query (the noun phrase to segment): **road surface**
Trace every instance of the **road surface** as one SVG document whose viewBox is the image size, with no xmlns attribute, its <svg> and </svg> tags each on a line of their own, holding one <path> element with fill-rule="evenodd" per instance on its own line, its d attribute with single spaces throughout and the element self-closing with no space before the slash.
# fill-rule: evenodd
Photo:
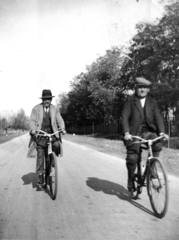
<svg viewBox="0 0 179 240">
<path fill-rule="evenodd" d="M 0 145 L 0 239 L 27 240 L 57 240 L 61 239 L 72 240 L 117 240 L 121 239 L 128 240 L 179 240 L 179 179 L 169 175 L 170 197 L 170 201 L 168 213 L 163 219 L 156 218 L 152 211 L 148 197 L 145 188 L 140 200 L 131 202 L 126 189 L 127 174 L 124 160 L 105 154 L 90 149 L 70 142 L 64 141 L 64 157 L 58 158 L 59 180 L 59 185 L 57 198 L 54 202 L 49 195 L 37 186 L 37 176 L 35 173 L 35 158 L 26 158 L 29 135 L 27 134 Z"/>
</svg>

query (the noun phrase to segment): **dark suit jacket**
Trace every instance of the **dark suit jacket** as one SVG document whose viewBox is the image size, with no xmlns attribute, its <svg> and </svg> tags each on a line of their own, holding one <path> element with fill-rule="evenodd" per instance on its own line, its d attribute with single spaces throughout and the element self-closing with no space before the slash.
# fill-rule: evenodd
<svg viewBox="0 0 179 240">
<path fill-rule="evenodd" d="M 129 97 L 125 103 L 124 106 L 122 114 L 122 121 L 123 133 L 128 132 L 133 135 L 137 134 L 142 123 L 143 117 L 143 112 L 140 100 L 136 95 L 131 95 L 133 96 L 129 96 Z M 162 132 L 165 132 L 163 119 L 160 113 L 158 108 L 157 103 L 153 98 L 148 95 L 147 94 L 145 105 L 146 121 L 152 132 L 156 132 L 158 134 Z"/>
</svg>

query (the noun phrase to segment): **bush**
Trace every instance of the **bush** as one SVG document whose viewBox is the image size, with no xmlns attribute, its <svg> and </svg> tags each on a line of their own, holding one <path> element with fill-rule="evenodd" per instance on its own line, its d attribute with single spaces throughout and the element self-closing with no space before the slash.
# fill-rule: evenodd
<svg viewBox="0 0 179 240">
<path fill-rule="evenodd" d="M 169 148 L 174 149 L 179 149 L 179 138 L 177 137 L 172 137 L 174 138 L 171 138 L 170 137 L 169 142 L 167 141 L 163 141 L 163 145 L 164 147 L 168 147 L 168 143 L 169 145 Z"/>
</svg>

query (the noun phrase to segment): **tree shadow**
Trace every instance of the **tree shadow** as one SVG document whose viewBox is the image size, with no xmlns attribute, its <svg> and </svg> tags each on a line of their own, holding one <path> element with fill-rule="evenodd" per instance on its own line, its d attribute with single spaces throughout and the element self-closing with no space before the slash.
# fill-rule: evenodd
<svg viewBox="0 0 179 240">
<path fill-rule="evenodd" d="M 38 180 L 38 175 L 39 174 L 35 173 L 31 172 L 33 173 L 29 173 L 25 175 L 23 175 L 21 179 L 22 179 L 24 183 L 23 184 L 23 185 L 27 185 L 32 184 L 32 188 L 36 188 L 36 191 L 41 191 L 41 189 L 39 185 L 37 184 Z"/>
<path fill-rule="evenodd" d="M 95 191 L 101 191 L 105 193 L 105 194 L 114 195 L 118 197 L 120 199 L 124 201 L 127 201 L 136 207 L 149 214 L 153 216 L 155 216 L 154 213 L 140 204 L 136 202 L 136 200 L 131 199 L 129 194 L 128 190 L 124 188 L 124 187 L 119 184 L 113 182 L 107 181 L 109 180 L 104 180 L 96 178 L 91 177 L 89 178 L 88 178 L 86 182 L 87 186 L 91 188 Z"/>
</svg>

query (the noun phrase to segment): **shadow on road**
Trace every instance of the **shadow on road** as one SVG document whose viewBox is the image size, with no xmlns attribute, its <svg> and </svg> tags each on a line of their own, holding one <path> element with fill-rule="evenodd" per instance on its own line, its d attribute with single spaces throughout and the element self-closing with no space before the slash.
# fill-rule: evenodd
<svg viewBox="0 0 179 240">
<path fill-rule="evenodd" d="M 31 172 L 33 173 L 29 173 L 25 175 L 23 175 L 21 179 L 22 179 L 24 183 L 23 185 L 33 184 L 32 185 L 32 187 L 37 189 L 35 190 L 37 191 L 41 191 L 41 189 L 37 183 L 38 179 L 38 174 Z"/>
<path fill-rule="evenodd" d="M 92 178 L 88 178 L 88 179 L 86 182 L 87 186 L 88 186 L 94 190 L 97 191 L 101 191 L 105 193 L 106 194 L 115 195 L 120 199 L 126 201 L 127 201 L 132 204 L 136 207 L 153 216 L 155 216 L 154 213 L 143 206 L 130 198 L 128 191 L 124 187 L 119 184 L 105 180 L 100 179 L 91 177 Z"/>
<path fill-rule="evenodd" d="M 23 175 L 21 179 L 22 179 L 24 183 L 23 185 L 33 184 L 32 185 L 32 187 L 37 189 L 35 190 L 37 191 L 42 191 L 42 190 L 52 198 L 51 194 L 48 188 L 46 187 L 41 186 L 41 188 L 37 182 L 38 182 L 38 174 L 34 173 L 29 173 L 25 175 Z"/>
</svg>

